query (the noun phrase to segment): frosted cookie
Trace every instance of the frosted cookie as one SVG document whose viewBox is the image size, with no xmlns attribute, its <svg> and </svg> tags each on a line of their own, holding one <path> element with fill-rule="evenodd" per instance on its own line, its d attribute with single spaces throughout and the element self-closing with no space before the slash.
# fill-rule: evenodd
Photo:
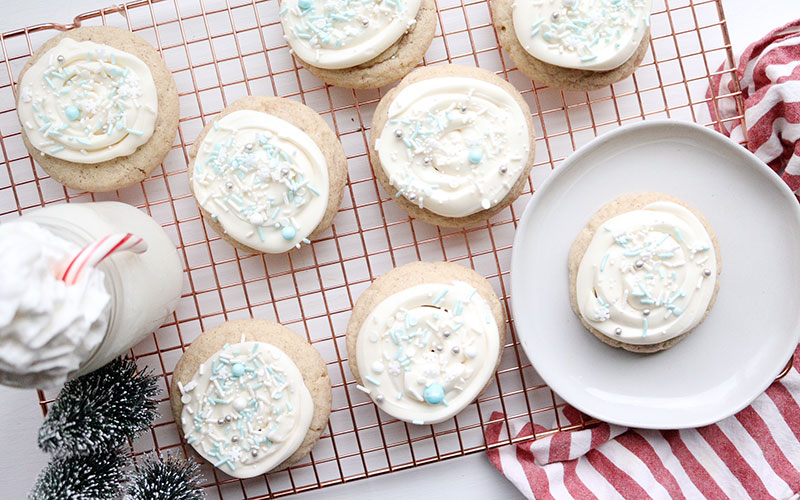
<svg viewBox="0 0 800 500">
<path fill-rule="evenodd" d="M 709 223 L 701 214 L 678 199 L 662 193 L 634 193 L 621 196 L 603 207 L 593 216 L 574 242 L 569 257 L 570 298 L 573 309 L 587 329 L 603 342 L 635 352 L 651 353 L 671 347 L 695 329 L 705 318 L 713 306 L 719 286 L 718 276 L 721 272 L 721 255 L 716 237 Z"/>
<path fill-rule="evenodd" d="M 474 400 L 487 386 L 500 361 L 505 342 L 505 318 L 502 306 L 490 283 L 474 271 L 453 263 L 441 262 L 435 263 L 415 262 L 394 269 L 377 279 L 359 298 L 353 310 L 346 336 L 349 366 L 355 377 L 358 389 L 366 393 L 384 411 L 394 417 L 418 425 L 438 423 L 454 416 Z"/>
<path fill-rule="evenodd" d="M 118 28 L 98 26 L 79 28 L 65 32 L 47 41 L 27 62 L 20 75 L 17 110 L 22 127 L 22 138 L 31 156 L 53 178 L 71 188 L 89 191 L 106 191 L 119 189 L 144 180 L 163 160 L 171 149 L 177 129 L 179 110 L 177 90 L 174 79 L 156 50 L 139 36 Z"/>
<path fill-rule="evenodd" d="M 560 89 L 573 90 L 592 90 L 606 86 L 630 76 L 642 61 L 649 45 L 651 0 L 553 0 L 535 1 L 491 0 L 493 20 L 501 46 L 507 51 L 518 68 L 537 83 Z"/>
<path fill-rule="evenodd" d="M 249 253 L 282 253 L 306 243 L 329 227 L 340 205 L 347 176 L 345 154 L 336 135 L 319 115 L 303 104 L 290 100 L 272 97 L 245 97 L 230 105 L 205 127 L 189 151 L 190 166 L 188 170 L 191 188 L 206 222 L 228 242 L 239 249 Z"/>
<path fill-rule="evenodd" d="M 437 14 L 434 0 L 396 0 L 369 2 L 342 0 L 284 0 L 281 4 L 280 17 L 286 39 L 297 60 L 311 73 L 328 84 L 351 88 L 377 88 L 402 78 L 420 62 L 432 41 L 436 25 Z"/>
<path fill-rule="evenodd" d="M 384 188 L 409 215 L 433 224 L 451 227 L 465 227 L 483 222 L 510 204 L 522 191 L 534 161 L 535 135 L 529 108 L 519 93 L 506 81 L 487 71 L 478 68 L 454 65 L 418 68 L 405 78 L 381 100 L 374 114 L 369 150 L 374 173 Z"/>
<path fill-rule="evenodd" d="M 228 322 L 203 333 L 193 342 L 180 359 L 173 374 L 170 390 L 171 408 L 181 434 L 200 456 L 232 477 L 246 478 L 285 468 L 307 455 L 319 438 L 329 418 L 331 407 L 331 388 L 324 360 L 311 345 L 291 330 L 276 323 L 262 320 L 239 320 Z"/>
</svg>

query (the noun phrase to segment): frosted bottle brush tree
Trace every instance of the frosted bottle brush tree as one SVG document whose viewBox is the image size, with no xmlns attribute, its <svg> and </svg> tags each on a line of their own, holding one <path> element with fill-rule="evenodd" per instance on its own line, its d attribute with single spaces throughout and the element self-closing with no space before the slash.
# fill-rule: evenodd
<svg viewBox="0 0 800 500">
<path fill-rule="evenodd" d="M 39 446 L 54 457 L 40 474 L 29 496 L 30 500 L 105 500 L 118 499 L 124 483 L 128 482 L 126 498 L 133 500 L 199 500 L 204 496 L 198 488 L 200 478 L 197 465 L 179 458 L 151 456 L 143 459 L 138 472 L 128 472 L 130 462 L 121 446 L 150 428 L 157 414 L 155 397 L 159 393 L 157 377 L 146 370 L 138 372 L 135 362 L 128 358 L 118 358 L 101 369 L 66 383 L 51 407 L 39 432 Z"/>
</svg>

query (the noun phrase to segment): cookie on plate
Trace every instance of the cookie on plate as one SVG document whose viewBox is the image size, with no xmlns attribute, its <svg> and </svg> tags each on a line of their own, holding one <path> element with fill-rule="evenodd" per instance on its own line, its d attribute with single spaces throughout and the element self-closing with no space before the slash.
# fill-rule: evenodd
<svg viewBox="0 0 800 500">
<path fill-rule="evenodd" d="M 473 67 L 452 65 L 418 68 L 382 98 L 374 114 L 369 147 L 370 159 L 376 176 L 384 188 L 409 215 L 433 224 L 450 227 L 465 227 L 484 222 L 514 201 L 522 191 L 534 162 L 535 134 L 529 108 L 522 97 L 511 84 L 488 71 Z"/>
<path fill-rule="evenodd" d="M 349 365 L 361 390 L 366 393 L 383 410 L 395 418 L 420 425 L 439 423 L 454 416 L 475 399 L 489 384 L 502 355 L 505 342 L 505 318 L 502 305 L 489 282 L 474 271 L 453 263 L 443 262 L 432 263 L 415 262 L 394 269 L 377 279 L 358 299 L 348 325 L 346 337 Z"/>
<path fill-rule="evenodd" d="M 69 30 L 51 39 L 32 55 L 20 74 L 17 110 L 22 127 L 23 142 L 34 160 L 54 179 L 71 188 L 93 192 L 114 190 L 143 181 L 163 160 L 171 149 L 177 129 L 179 112 L 177 89 L 172 75 L 156 50 L 142 38 L 128 31 L 113 27 L 95 26 Z"/>
<path fill-rule="evenodd" d="M 544 2 L 523 2 L 512 0 L 492 0 L 491 4 L 493 21 L 501 46 L 507 51 L 518 68 L 537 83 L 559 89 L 587 91 L 607 86 L 630 76 L 642 61 L 649 45 L 651 0 L 559 0 Z"/>
<path fill-rule="evenodd" d="M 679 199 L 666 194 L 645 192 L 622 195 L 596 212 L 574 242 L 568 258 L 571 306 L 586 328 L 604 343 L 634 352 L 649 353 L 669 348 L 684 338 L 706 318 L 716 299 L 722 265 L 719 246 L 715 233 L 703 215 Z"/>
<path fill-rule="evenodd" d="M 328 84 L 357 89 L 378 88 L 402 78 L 420 62 L 432 41 L 437 22 L 435 0 L 412 0 L 379 2 L 351 2 L 347 0 L 284 0 L 280 15 L 285 37 L 295 57 L 309 72 Z"/>
<path fill-rule="evenodd" d="M 297 334 L 280 324 L 263 320 L 237 320 L 225 323 L 201 334 L 189 347 L 180 359 L 174 371 L 170 388 L 171 408 L 181 434 L 197 453 L 216 467 L 233 477 L 246 478 L 285 468 L 307 455 L 318 440 L 329 418 L 332 398 L 330 382 L 325 363 L 317 351 Z"/>
<path fill-rule="evenodd" d="M 189 151 L 190 165 L 188 171 L 190 186 L 205 220 L 225 240 L 240 250 L 250 253 L 282 253 L 308 242 L 330 226 L 340 206 L 347 177 L 346 157 L 338 138 L 324 120 L 310 108 L 296 101 L 273 97 L 245 97 L 228 106 L 204 128 Z"/>
</svg>

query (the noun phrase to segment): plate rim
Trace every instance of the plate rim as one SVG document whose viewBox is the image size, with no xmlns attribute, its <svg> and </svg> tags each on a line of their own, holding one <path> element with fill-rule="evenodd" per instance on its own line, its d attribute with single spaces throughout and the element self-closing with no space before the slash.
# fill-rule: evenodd
<svg viewBox="0 0 800 500">
<path fill-rule="evenodd" d="M 564 161 L 551 172 L 539 188 L 535 190 L 524 210 L 516 229 L 512 249 L 510 271 L 510 290 L 511 312 L 514 319 L 516 337 L 533 367 L 547 386 L 568 404 L 589 416 L 611 424 L 644 429 L 683 429 L 700 427 L 718 422 L 739 412 L 748 406 L 772 384 L 794 354 L 800 341 L 800 323 L 790 332 L 794 338 L 795 348 L 788 352 L 758 387 L 758 391 L 746 397 L 743 404 L 734 406 L 710 418 L 689 418 L 685 421 L 668 427 L 652 425 L 645 421 L 615 417 L 591 410 L 582 404 L 576 404 L 563 395 L 559 389 L 565 387 L 550 373 L 542 373 L 536 366 L 536 353 L 531 353 L 523 341 L 519 322 L 514 313 L 521 304 L 515 289 L 519 290 L 518 281 L 523 278 L 513 271 L 522 267 L 520 261 L 522 257 L 520 249 L 527 221 L 532 218 L 541 197 L 537 197 L 535 193 L 547 190 L 551 184 L 565 172 L 574 168 L 587 153 L 612 141 L 616 140 L 618 136 L 635 133 L 644 128 L 684 128 L 704 135 L 703 140 L 712 140 L 738 155 L 758 169 L 760 174 L 777 187 L 782 197 L 786 198 L 795 207 L 790 218 L 800 229 L 800 204 L 794 194 L 782 179 L 765 163 L 744 147 L 718 132 L 696 123 L 670 119 L 659 119 L 624 125 L 612 131 L 596 137 L 567 156 Z"/>
</svg>

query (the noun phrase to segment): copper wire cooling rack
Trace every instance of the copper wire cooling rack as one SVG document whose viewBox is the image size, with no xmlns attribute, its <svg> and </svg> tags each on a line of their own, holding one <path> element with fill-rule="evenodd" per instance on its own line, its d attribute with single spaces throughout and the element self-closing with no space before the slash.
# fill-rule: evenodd
<svg viewBox="0 0 800 500">
<path fill-rule="evenodd" d="M 345 328 L 354 301 L 372 280 L 393 267 L 415 260 L 450 260 L 475 269 L 490 280 L 509 315 L 509 274 L 511 247 L 518 218 L 534 190 L 569 153 L 596 136 L 624 124 L 650 118 L 674 118 L 713 126 L 707 107 L 721 97 L 734 97 L 738 116 L 729 120 L 744 120 L 740 92 L 709 100 L 705 94 L 712 77 L 734 66 L 722 5 L 718 0 L 655 0 L 651 21 L 652 41 L 646 58 L 634 76 L 605 89 L 591 92 L 564 92 L 533 85 L 500 50 L 486 0 L 438 0 L 438 29 L 423 64 L 454 63 L 479 66 L 497 73 L 517 86 L 531 107 L 537 134 L 536 162 L 525 192 L 508 208 L 483 225 L 465 230 L 450 230 L 409 219 L 377 185 L 367 157 L 367 141 L 371 117 L 383 91 L 361 91 L 325 86 L 296 64 L 282 36 L 276 0 L 143 0 L 78 15 L 70 25 L 44 24 L 0 34 L 2 65 L 0 72 L 0 149 L 6 169 L 0 170 L 0 222 L 51 203 L 120 200 L 139 207 L 160 222 L 173 239 L 185 264 L 185 293 L 174 316 L 155 335 L 132 349 L 138 363 L 157 372 L 165 392 L 159 406 L 161 415 L 151 432 L 130 445 L 134 458 L 152 450 L 193 455 L 180 440 L 169 409 L 166 389 L 174 366 L 187 345 L 203 331 L 229 319 L 257 317 L 278 321 L 309 339 L 326 360 L 333 387 L 333 408 L 327 429 L 309 457 L 288 470 L 240 482 L 203 464 L 204 488 L 209 498 L 272 498 L 486 450 L 483 433 L 490 423 L 528 422 L 535 430 L 533 436 L 500 441 L 494 447 L 592 425 L 588 418 L 568 423 L 561 412 L 565 404 L 537 376 L 515 338 L 513 319 L 509 321 L 510 339 L 491 388 L 453 420 L 431 426 L 412 426 L 389 418 L 358 390 L 346 363 Z M 98 24 L 116 25 L 139 34 L 159 49 L 175 76 L 180 96 L 181 116 L 177 140 L 162 167 L 143 183 L 112 193 L 92 194 L 68 190 L 44 174 L 24 149 L 15 110 L 16 80 L 30 53 L 59 30 Z M 331 230 L 310 245 L 280 256 L 247 255 L 237 252 L 203 224 L 187 184 L 187 149 L 206 122 L 230 103 L 247 94 L 281 96 L 304 102 L 322 115 L 340 137 L 348 158 L 349 180 L 344 201 Z M 39 393 L 41 407 L 45 413 L 55 394 Z M 503 418 L 491 421 L 492 412 L 502 412 Z"/>
</svg>

